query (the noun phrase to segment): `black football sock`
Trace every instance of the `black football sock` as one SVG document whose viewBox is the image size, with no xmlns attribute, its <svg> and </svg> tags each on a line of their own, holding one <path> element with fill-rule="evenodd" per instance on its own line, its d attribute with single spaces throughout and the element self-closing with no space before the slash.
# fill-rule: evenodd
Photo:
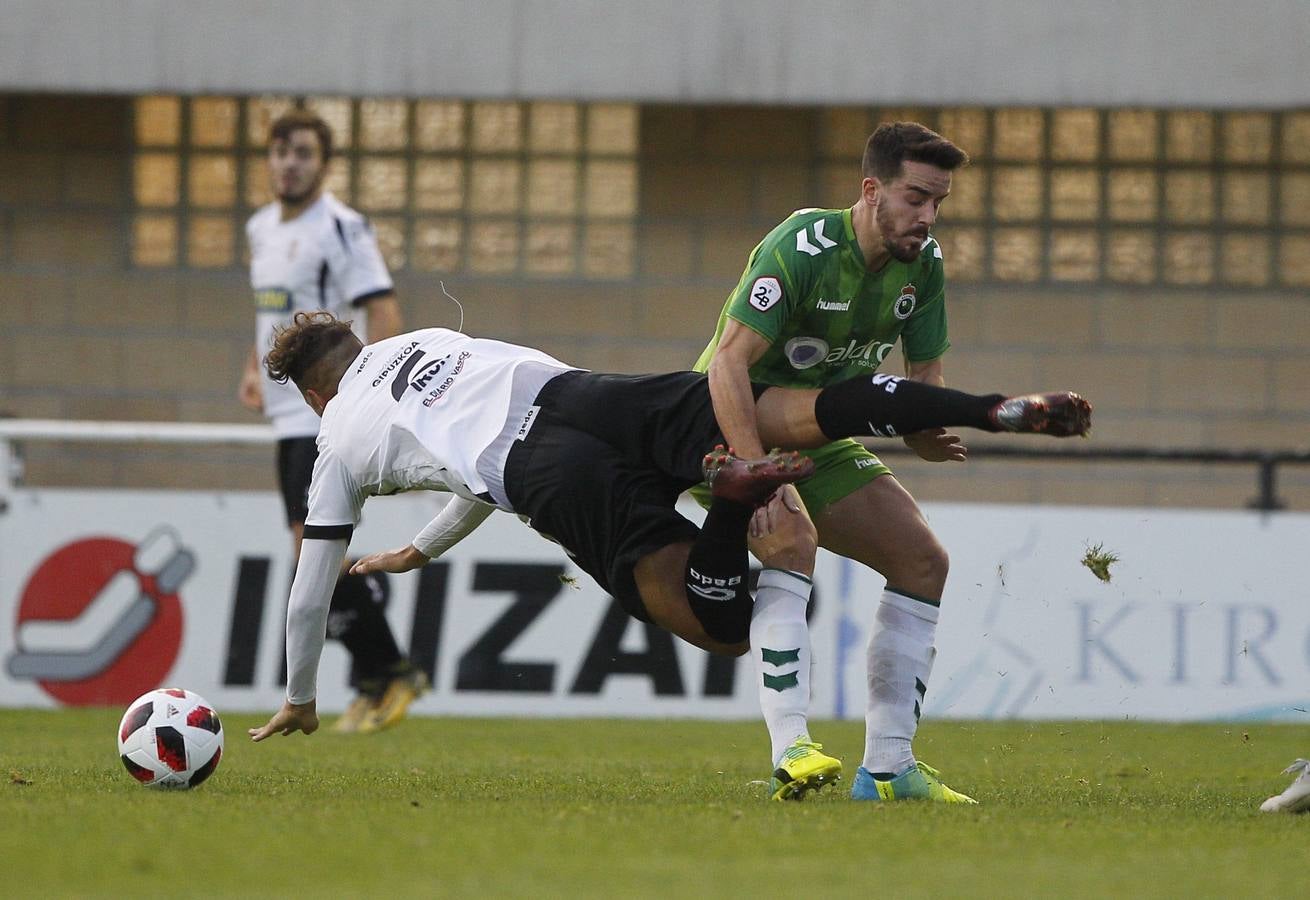
<svg viewBox="0 0 1310 900">
<path fill-rule="evenodd" d="M 350 653 L 352 664 L 350 682 L 358 689 L 375 691 L 385 684 L 390 674 L 403 660 L 385 615 L 386 602 L 389 598 L 389 585 L 384 575 L 375 573 L 367 575 L 342 574 L 333 593 L 329 614 L 330 636 L 340 641 Z"/>
<path fill-rule="evenodd" d="M 752 507 L 715 497 L 700 532 L 690 551 L 685 579 L 686 593 L 692 610 L 710 637 L 726 643 L 736 643 L 748 639 L 752 602 L 748 587 L 749 565 L 746 537 L 747 527 L 754 511 Z"/>
<path fill-rule="evenodd" d="M 989 417 L 990 410 L 1006 398 L 999 394 L 978 396 L 952 389 L 924 384 L 897 376 L 877 374 L 857 377 L 825 388 L 816 398 L 815 417 L 822 432 L 831 439 L 855 436 L 895 437 L 937 427 L 968 427 L 989 431 L 999 431 Z"/>
</svg>

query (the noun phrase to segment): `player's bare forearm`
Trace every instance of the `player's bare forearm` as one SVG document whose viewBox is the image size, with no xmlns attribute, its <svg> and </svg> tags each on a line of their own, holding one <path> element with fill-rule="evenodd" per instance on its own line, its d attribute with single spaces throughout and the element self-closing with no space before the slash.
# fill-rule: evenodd
<svg viewBox="0 0 1310 900">
<path fill-rule="evenodd" d="M 370 300 L 367 304 L 367 330 L 369 342 L 375 342 L 389 338 L 401 333 L 403 326 L 403 319 L 397 297 L 393 292 Z"/>
<path fill-rule="evenodd" d="M 745 370 L 725 371 L 726 367 L 717 367 L 712 363 L 710 369 L 710 389 L 716 418 L 728 444 L 736 455 L 746 458 L 761 457 L 764 453 L 754 412 L 754 400 L 748 378 L 739 377 Z"/>
<path fill-rule="evenodd" d="M 238 389 L 238 400 L 247 408 L 255 412 L 262 412 L 262 383 L 260 375 L 258 353 L 256 348 L 252 346 L 242 373 Z"/>
<path fill-rule="evenodd" d="M 319 721 L 316 711 L 316 700 L 311 700 L 303 704 L 293 704 L 289 701 L 285 701 L 281 709 L 262 727 L 249 729 L 248 733 L 253 742 L 260 742 L 276 733 L 288 736 L 299 730 L 308 736 L 318 729 Z"/>
<path fill-rule="evenodd" d="M 769 344 L 756 333 L 734 321 L 729 321 L 709 365 L 708 374 L 709 389 L 718 424 L 735 455 L 746 459 L 764 455 L 764 448 L 760 439 L 754 399 L 749 372 L 750 365 L 759 359 Z"/>
<path fill-rule="evenodd" d="M 918 362 L 906 362 L 906 369 L 907 377 L 913 381 L 938 387 L 945 387 L 944 369 L 941 357 L 933 360 Z"/>
</svg>

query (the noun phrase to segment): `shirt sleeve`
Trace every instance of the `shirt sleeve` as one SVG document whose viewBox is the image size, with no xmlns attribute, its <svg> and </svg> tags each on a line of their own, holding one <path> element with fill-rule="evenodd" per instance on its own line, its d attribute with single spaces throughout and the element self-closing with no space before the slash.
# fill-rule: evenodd
<svg viewBox="0 0 1310 900">
<path fill-rule="evenodd" d="M 927 264 L 923 286 L 923 296 L 917 303 L 902 331 L 902 346 L 905 358 L 911 362 L 924 362 L 940 358 L 950 347 L 948 336 L 945 297 L 945 276 L 941 249 L 934 236 L 925 248 L 924 255 Z"/>
<path fill-rule="evenodd" d="M 477 528 L 494 510 L 494 506 L 453 495 L 440 513 L 426 526 L 422 529 L 412 542 L 413 546 L 430 559 L 440 556 Z"/>
<path fill-rule="evenodd" d="M 771 343 L 777 339 L 787 322 L 809 294 L 814 269 L 809 257 L 796 250 L 796 234 L 811 226 L 801 224 L 794 215 L 781 223 L 752 251 L 747 267 L 728 302 L 725 311 L 726 315 L 753 330 Z"/>
<path fill-rule="evenodd" d="M 308 499 L 308 508 L 303 535 L 304 539 L 349 539 L 359 521 L 364 499 L 363 493 L 343 462 L 330 449 L 320 446 L 320 453 L 315 463 Z"/>
<path fill-rule="evenodd" d="M 329 258 L 329 268 L 343 295 L 352 306 L 361 306 L 369 300 L 393 292 L 394 286 L 380 251 L 373 226 L 365 218 L 349 219 L 339 217 L 334 219 L 339 251 Z"/>
<path fill-rule="evenodd" d="M 303 704 L 315 699 L 318 666 L 325 640 L 329 608 L 349 543 L 347 539 L 327 540 L 308 539 L 303 542 L 290 595 L 286 624 L 287 682 L 287 700 L 293 704 Z"/>
</svg>

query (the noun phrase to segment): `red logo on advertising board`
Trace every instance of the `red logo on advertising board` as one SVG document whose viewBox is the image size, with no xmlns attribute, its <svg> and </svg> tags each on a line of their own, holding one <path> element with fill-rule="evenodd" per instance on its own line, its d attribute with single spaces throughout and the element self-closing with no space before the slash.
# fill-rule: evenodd
<svg viewBox="0 0 1310 900">
<path fill-rule="evenodd" d="M 194 569 L 195 559 L 171 529 L 159 528 L 135 545 L 113 537 L 94 537 L 77 540 L 54 551 L 37 565 L 21 592 L 15 627 L 15 650 L 5 664 L 10 676 L 35 680 L 47 694 L 68 705 L 115 705 L 127 703 L 161 683 L 172 667 L 181 645 L 182 611 L 178 588 Z"/>
</svg>

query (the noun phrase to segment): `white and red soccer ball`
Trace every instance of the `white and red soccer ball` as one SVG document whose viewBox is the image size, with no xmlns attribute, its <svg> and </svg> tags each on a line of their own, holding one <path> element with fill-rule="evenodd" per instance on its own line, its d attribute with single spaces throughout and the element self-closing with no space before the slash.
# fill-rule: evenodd
<svg viewBox="0 0 1310 900">
<path fill-rule="evenodd" d="M 185 789 L 197 786 L 213 774 L 221 759 L 224 742 L 222 724 L 213 707 L 197 694 L 183 689 L 167 688 L 147 692 L 129 705 L 119 725 L 118 748 L 121 760 L 130 774 L 144 785 L 158 788 Z"/>
</svg>

